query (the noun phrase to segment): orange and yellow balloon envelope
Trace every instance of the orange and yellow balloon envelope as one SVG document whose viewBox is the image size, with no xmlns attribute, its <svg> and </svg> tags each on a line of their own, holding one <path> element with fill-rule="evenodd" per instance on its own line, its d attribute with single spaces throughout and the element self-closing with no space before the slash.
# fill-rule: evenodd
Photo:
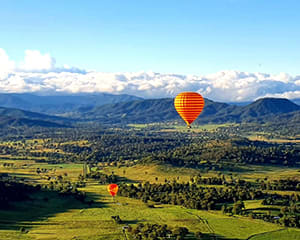
<svg viewBox="0 0 300 240">
<path fill-rule="evenodd" d="M 109 184 L 107 187 L 107 189 L 111 196 L 113 197 L 117 194 L 118 190 L 118 185 L 116 184 Z"/>
<path fill-rule="evenodd" d="M 192 122 L 197 118 L 202 111 L 205 104 L 203 97 L 199 94 L 195 92 L 183 92 L 179 94 L 175 97 L 174 104 L 176 110 L 186 123 L 189 127 Z"/>
</svg>

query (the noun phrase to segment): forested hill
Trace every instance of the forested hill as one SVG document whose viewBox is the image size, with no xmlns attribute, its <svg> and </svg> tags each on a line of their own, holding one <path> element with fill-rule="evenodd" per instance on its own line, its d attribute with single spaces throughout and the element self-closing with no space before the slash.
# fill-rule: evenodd
<svg viewBox="0 0 300 240">
<path fill-rule="evenodd" d="M 16 109 L 0 107 L 0 127 L 17 126 L 38 126 L 49 127 L 72 126 L 73 123 L 78 122 L 84 123 L 87 122 L 92 122 L 112 124 L 145 123 L 176 121 L 183 122 L 174 107 L 173 98 L 165 98 L 163 99 L 156 99 L 138 100 L 126 102 L 122 102 L 95 107 L 79 107 L 71 113 L 66 112 L 67 118 L 54 116 Z M 268 122 L 289 124 L 300 124 L 300 106 L 286 99 L 263 98 L 245 106 L 239 106 L 216 102 L 205 99 L 205 108 L 195 123 L 235 123 L 246 122 L 263 123 Z"/>
<path fill-rule="evenodd" d="M 107 104 L 137 100 L 142 98 L 134 96 L 124 94 L 120 95 L 116 95 L 104 93 L 87 94 L 61 95 L 56 95 L 42 96 L 34 94 L 24 93 L 0 93 L 0 107 L 15 108 L 29 111 L 55 115 L 70 112 L 77 111 L 78 108 L 88 108 L 90 109 L 96 106 Z"/>
<path fill-rule="evenodd" d="M 166 98 L 162 99 L 155 99 L 141 100 L 123 103 L 111 104 L 102 106 L 95 108 L 91 111 L 83 112 L 80 113 L 80 119 L 88 119 L 97 120 L 103 122 L 123 123 L 126 122 L 130 123 L 133 122 L 141 123 L 158 122 L 174 120 L 180 120 L 180 118 L 174 107 L 174 99 L 170 98 Z M 226 110 L 230 111 L 236 109 L 236 107 L 228 104 L 215 102 L 207 99 L 205 101 L 205 107 L 201 116 L 210 117 L 214 116 L 216 114 L 222 114 Z"/>
<path fill-rule="evenodd" d="M 70 125 L 71 120 L 66 118 L 59 117 L 42 114 L 18 109 L 0 107 L 0 128 L 12 126 L 17 127 L 23 126 L 46 127 L 65 127 Z"/>
<path fill-rule="evenodd" d="M 208 99 L 205 99 L 205 106 L 203 111 L 197 121 L 200 123 L 214 123 L 237 122 L 256 122 L 281 121 L 283 118 L 285 122 L 291 120 L 300 122 L 300 106 L 286 99 L 272 98 L 263 98 L 245 106 L 237 106 L 224 103 L 214 102 Z M 157 99 L 141 100 L 122 103 L 110 104 L 94 108 L 94 109 L 86 111 L 83 108 L 77 116 L 78 118 L 83 119 L 96 120 L 105 123 L 144 123 L 168 121 L 180 120 L 179 116 L 174 108 L 173 99 L 169 98 Z"/>
<path fill-rule="evenodd" d="M 292 101 L 297 104 L 300 105 L 300 98 L 296 99 L 293 99 Z"/>
</svg>

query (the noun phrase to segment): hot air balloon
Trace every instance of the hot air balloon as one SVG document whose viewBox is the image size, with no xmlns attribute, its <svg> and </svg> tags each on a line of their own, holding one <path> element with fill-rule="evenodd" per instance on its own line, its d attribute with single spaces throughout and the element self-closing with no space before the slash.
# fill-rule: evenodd
<svg viewBox="0 0 300 240">
<path fill-rule="evenodd" d="M 174 104 L 176 110 L 186 123 L 190 129 L 190 124 L 197 118 L 202 111 L 205 103 L 203 97 L 199 94 L 195 92 L 183 92 L 179 94 L 175 97 Z"/>
<path fill-rule="evenodd" d="M 109 184 L 107 187 L 107 189 L 111 196 L 114 198 L 118 191 L 118 185 L 116 184 Z"/>
</svg>

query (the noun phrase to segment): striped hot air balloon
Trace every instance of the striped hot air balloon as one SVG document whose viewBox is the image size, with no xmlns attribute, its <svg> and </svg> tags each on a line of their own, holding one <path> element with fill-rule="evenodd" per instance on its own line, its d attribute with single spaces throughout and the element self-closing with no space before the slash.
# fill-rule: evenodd
<svg viewBox="0 0 300 240">
<path fill-rule="evenodd" d="M 195 92 L 183 92 L 179 94 L 175 97 L 174 104 L 176 110 L 186 123 L 189 127 L 192 122 L 197 118 L 202 111 L 205 103 L 203 97 L 199 94 Z"/>
</svg>

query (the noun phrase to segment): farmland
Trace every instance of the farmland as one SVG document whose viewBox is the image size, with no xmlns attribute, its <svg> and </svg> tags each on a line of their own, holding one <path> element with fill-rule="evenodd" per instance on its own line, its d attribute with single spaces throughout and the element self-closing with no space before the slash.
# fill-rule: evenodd
<svg viewBox="0 0 300 240">
<path fill-rule="evenodd" d="M 92 199 L 96 202 L 91 206 L 60 197 L 55 194 L 44 193 L 33 195 L 34 201 L 28 201 L 20 203 L 16 203 L 14 209 L 7 211 L 1 211 L 1 238 L 13 239 L 26 237 L 28 239 L 53 239 L 60 235 L 59 239 L 79 239 L 100 239 L 116 239 L 122 237 L 121 226 L 111 222 L 111 216 L 118 214 L 122 220 L 129 224 L 134 224 L 140 222 L 161 223 L 165 223 L 172 227 L 179 226 L 185 226 L 191 231 L 199 231 L 209 234 L 214 234 L 231 239 L 244 239 L 253 234 L 277 230 L 283 228 L 272 224 L 263 222 L 259 220 L 253 220 L 243 217 L 234 217 L 225 216 L 216 211 L 200 211 L 169 205 L 155 205 L 154 209 L 147 207 L 147 205 L 138 200 L 134 200 L 122 197 L 117 197 L 117 203 L 113 203 L 111 197 L 107 194 L 106 185 L 101 185 L 93 181 L 89 181 L 85 187 L 81 189 L 87 193 L 88 198 Z M 21 168 L 8 169 L 12 175 L 20 176 L 20 173 L 28 181 L 33 180 L 37 182 L 44 182 L 44 180 L 32 176 L 32 169 L 45 167 L 44 164 L 33 164 L 29 160 L 27 169 Z M 132 169 L 127 169 L 128 179 L 132 177 L 136 178 L 133 169 L 138 172 L 145 171 L 155 176 L 170 178 L 175 176 L 171 175 L 165 175 L 154 166 L 137 166 Z M 80 174 L 81 167 L 75 164 L 73 165 L 61 165 L 55 166 L 59 173 L 66 173 L 73 178 L 75 173 Z M 28 231 L 26 234 L 19 231 L 20 227 L 25 227 Z M 47 201 L 42 200 L 46 195 L 49 200 Z M 184 175 L 178 175 L 185 179 L 186 169 Z M 106 171 L 115 170 L 107 168 Z M 132 179 L 136 181 L 139 179 Z"/>
<path fill-rule="evenodd" d="M 219 185 L 212 183 L 199 183 L 199 187 L 229 190 L 231 185 L 243 180 L 252 186 L 261 187 L 262 181 L 271 186 L 279 179 L 293 179 L 300 182 L 300 173 L 296 162 L 284 165 L 279 162 L 275 164 L 246 164 L 242 162 L 231 163 L 224 160 L 214 162 L 208 151 L 204 156 L 207 160 L 200 158 L 198 167 L 190 164 L 190 156 L 196 156 L 198 150 L 196 146 L 208 146 L 217 150 L 223 147 L 231 148 L 231 144 L 224 133 L 224 128 L 235 128 L 229 125 L 211 125 L 189 132 L 180 128 L 165 132 L 160 129 L 149 131 L 152 125 L 126 127 L 121 133 L 120 129 L 110 130 L 106 133 L 100 132 L 97 136 L 86 134 L 85 137 L 69 135 L 68 131 L 53 138 L 7 139 L 1 142 L 0 173 L 3 181 L 7 180 L 34 186 L 41 186 L 40 190 L 31 192 L 26 200 L 9 202 L 9 207 L 0 209 L 0 239 L 121 239 L 125 238 L 134 239 L 130 232 L 123 232 L 122 227 L 127 226 L 136 227 L 140 224 L 165 224 L 172 229 L 183 227 L 189 229 L 185 239 L 198 239 L 201 232 L 201 239 L 259 239 L 298 239 L 300 235 L 298 228 L 273 223 L 251 216 L 255 213 L 259 216 L 278 215 L 282 212 L 282 205 L 264 205 L 262 199 L 244 200 L 243 214 L 223 213 L 219 207 L 208 209 L 196 209 L 177 204 L 163 203 L 150 200 L 146 202 L 137 198 L 118 195 L 114 201 L 107 191 L 107 184 L 98 180 L 97 176 L 115 176 L 118 183 L 136 186 L 146 184 L 170 184 L 175 181 L 179 184 L 193 184 L 200 175 L 202 179 L 217 179 L 222 177 L 228 183 Z M 180 166 L 164 160 L 164 152 L 171 149 L 187 163 Z M 289 196 L 298 192 L 294 190 L 275 190 L 266 188 L 262 194 L 276 194 Z M 117 224 L 111 216 L 119 216 L 122 222 Z M 219 135 L 224 141 L 214 141 Z M 176 143 L 178 138 L 182 138 L 181 144 Z M 235 203 L 231 202 L 228 207 L 233 207 Z M 105 151 L 109 151 L 112 155 L 106 155 Z M 199 145 L 195 145 L 200 137 Z M 113 145 L 117 141 L 120 145 Z M 274 151 L 274 145 L 270 145 Z"/>
</svg>

